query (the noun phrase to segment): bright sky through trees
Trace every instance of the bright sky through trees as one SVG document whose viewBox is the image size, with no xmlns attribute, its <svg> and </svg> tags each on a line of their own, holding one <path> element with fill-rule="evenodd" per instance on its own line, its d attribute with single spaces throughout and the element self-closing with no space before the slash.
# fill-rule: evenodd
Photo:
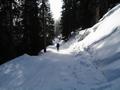
<svg viewBox="0 0 120 90">
<path fill-rule="evenodd" d="M 49 0 L 51 9 L 53 16 L 54 19 L 57 20 L 61 17 L 62 4 L 62 0 Z"/>
</svg>

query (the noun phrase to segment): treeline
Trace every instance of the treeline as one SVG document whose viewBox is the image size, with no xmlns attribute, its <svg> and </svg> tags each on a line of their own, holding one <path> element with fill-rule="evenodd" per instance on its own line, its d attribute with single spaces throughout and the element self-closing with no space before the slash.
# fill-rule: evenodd
<svg viewBox="0 0 120 90">
<path fill-rule="evenodd" d="M 120 1 L 118 0 L 63 0 L 63 5 L 62 9 L 63 9 L 62 13 L 61 24 L 63 30 L 62 33 L 65 39 L 68 39 L 69 35 L 70 37 L 70 32 L 74 31 L 79 28 L 86 29 L 84 28 L 88 28 L 95 24 L 108 10 L 117 4 L 120 3 Z"/>
<path fill-rule="evenodd" d="M 53 27 L 54 22 L 52 16 L 51 17 L 50 6 L 48 0 L 0 0 L 0 64 L 6 62 L 6 61 L 16 57 L 25 53 L 32 55 L 37 55 L 40 51 L 41 50 L 51 43 L 54 36 L 54 25 Z"/>
</svg>

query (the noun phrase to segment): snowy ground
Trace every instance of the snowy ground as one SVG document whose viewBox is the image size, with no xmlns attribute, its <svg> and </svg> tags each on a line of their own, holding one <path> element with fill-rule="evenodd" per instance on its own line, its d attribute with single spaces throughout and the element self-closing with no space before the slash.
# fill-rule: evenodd
<svg viewBox="0 0 120 90">
<path fill-rule="evenodd" d="M 120 35 L 120 5 L 118 5 L 107 13 L 99 22 L 91 28 L 85 30 L 87 31 L 83 31 L 79 33 L 80 34 L 70 39 L 67 43 L 63 43 L 61 47 L 59 53 L 56 49 L 55 46 L 49 46 L 47 49 L 47 53 L 43 54 L 39 56 L 30 56 L 26 54 L 0 66 L 0 90 L 120 90 L 120 39 L 119 41 Z"/>
<path fill-rule="evenodd" d="M 81 57 L 81 58 L 76 56 L 76 57 L 69 53 L 66 53 L 65 49 L 58 52 L 56 50 L 54 47 L 50 47 L 49 46 L 48 51 L 45 55 L 39 56 L 34 56 L 24 55 L 20 57 L 1 66 L 0 67 L 0 90 L 81 90 L 91 90 L 98 86 L 98 85 L 102 85 L 107 82 L 106 79 L 103 74 L 92 65 L 85 57 Z"/>
<path fill-rule="evenodd" d="M 91 56 L 87 54 L 85 55 L 78 55 L 80 56 L 75 55 L 72 53 L 70 53 L 68 49 L 64 47 L 64 49 L 60 48 L 62 49 L 58 52 L 54 46 L 50 46 L 46 54 L 39 56 L 32 56 L 26 55 L 26 54 L 11 61 L 1 66 L 0 67 L 0 90 L 120 90 L 118 89 L 112 89 L 112 83 L 109 83 L 107 76 L 106 78 L 104 72 L 98 69 L 89 59 L 91 59 Z M 108 74 L 106 71 L 106 75 L 109 75 L 110 72 L 108 70 Z M 66 46 L 67 47 L 68 43 Z"/>
</svg>

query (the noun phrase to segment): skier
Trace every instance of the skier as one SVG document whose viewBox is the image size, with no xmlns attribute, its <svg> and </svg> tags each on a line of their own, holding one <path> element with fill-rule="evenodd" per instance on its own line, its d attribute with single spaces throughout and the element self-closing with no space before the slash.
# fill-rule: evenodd
<svg viewBox="0 0 120 90">
<path fill-rule="evenodd" d="M 58 42 L 56 46 L 57 50 L 58 52 L 59 50 L 59 48 L 60 46 Z"/>
</svg>

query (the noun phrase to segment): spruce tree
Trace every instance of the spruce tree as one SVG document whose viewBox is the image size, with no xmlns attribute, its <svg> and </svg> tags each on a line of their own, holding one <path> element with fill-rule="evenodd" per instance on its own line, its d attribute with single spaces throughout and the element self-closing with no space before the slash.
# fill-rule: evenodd
<svg viewBox="0 0 120 90">
<path fill-rule="evenodd" d="M 40 50 L 41 49 L 40 44 L 41 43 L 40 40 L 39 34 L 41 30 L 41 27 L 39 22 L 38 13 L 38 9 L 37 0 L 25 0 L 24 11 L 24 46 L 25 50 L 24 51 L 29 54 L 31 55 L 35 55 L 38 54 L 38 53 Z"/>
<path fill-rule="evenodd" d="M 13 16 L 13 11 L 12 6 L 13 0 L 10 1 L 6 0 L 0 0 L 0 43 L 1 41 L 0 46 L 0 51 L 3 51 L 0 53 L 0 57 L 2 61 L 0 61 L 0 63 L 6 62 L 7 60 L 15 57 L 16 55 L 16 51 L 14 47 L 14 43 L 12 35 L 13 25 L 13 18 L 12 14 Z"/>
</svg>

